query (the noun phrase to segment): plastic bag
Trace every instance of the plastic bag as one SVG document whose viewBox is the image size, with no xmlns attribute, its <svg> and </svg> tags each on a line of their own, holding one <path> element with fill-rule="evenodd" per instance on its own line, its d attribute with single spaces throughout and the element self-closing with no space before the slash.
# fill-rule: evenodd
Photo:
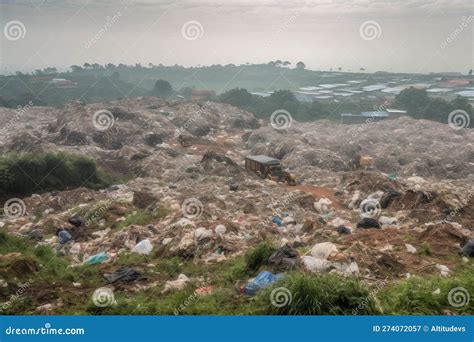
<svg viewBox="0 0 474 342">
<path fill-rule="evenodd" d="M 84 263 L 87 265 L 92 265 L 99 264 L 108 259 L 108 256 L 106 252 L 102 252 L 88 258 L 86 262 Z"/>
<path fill-rule="evenodd" d="M 150 254 L 153 248 L 151 242 L 147 239 L 141 241 L 132 248 L 132 252 L 138 253 L 139 254 L 146 255 Z"/>
<path fill-rule="evenodd" d="M 255 295 L 255 293 L 259 290 L 268 286 L 274 283 L 283 278 L 283 274 L 274 274 L 270 272 L 266 271 L 263 271 L 258 274 L 256 278 L 252 279 L 246 284 L 244 289 L 244 293 L 248 295 Z"/>
</svg>

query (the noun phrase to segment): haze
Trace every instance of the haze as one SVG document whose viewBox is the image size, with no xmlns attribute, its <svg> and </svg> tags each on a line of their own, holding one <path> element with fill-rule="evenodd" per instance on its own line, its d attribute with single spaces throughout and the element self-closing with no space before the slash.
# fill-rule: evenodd
<svg viewBox="0 0 474 342">
<path fill-rule="evenodd" d="M 316 70 L 338 69 L 356 71 L 365 68 L 368 72 L 385 71 L 422 73 L 437 72 L 467 72 L 473 65 L 473 2 L 466 0 L 395 1 L 387 0 L 282 1 L 270 0 L 240 1 L 41 1 L 22 1 L 0 0 L 1 23 L 2 31 L 7 22 L 17 20 L 23 23 L 26 29 L 25 38 L 13 41 L 1 34 L 1 73 L 11 73 L 18 70 L 29 71 L 50 66 L 65 69 L 74 64 L 94 63 L 155 64 L 194 66 L 198 65 L 260 63 L 278 59 L 290 61 L 293 65 L 302 60 L 308 68 Z M 198 38 L 194 40 L 184 39 L 182 31 L 183 25 L 189 21 L 197 22 L 203 27 Z M 380 27 L 375 39 L 361 38 L 360 27 L 364 22 L 376 22 Z M 110 18 L 120 13 L 119 18 L 94 43 L 90 43 Z M 447 38 L 454 34 L 454 38 L 447 42 Z"/>
</svg>

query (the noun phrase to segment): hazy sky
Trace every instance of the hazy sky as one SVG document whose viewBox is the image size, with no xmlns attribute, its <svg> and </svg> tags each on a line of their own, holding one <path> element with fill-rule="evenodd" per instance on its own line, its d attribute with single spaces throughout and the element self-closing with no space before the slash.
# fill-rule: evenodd
<svg viewBox="0 0 474 342">
<path fill-rule="evenodd" d="M 178 1 L 164 0 L 120 1 L 0 0 L 1 48 L 1 71 L 30 70 L 52 66 L 64 68 L 74 64 L 82 65 L 86 62 L 125 64 L 141 63 L 194 65 L 258 63 L 279 59 L 293 62 L 304 61 L 308 68 L 326 70 L 339 67 L 355 71 L 362 67 L 369 71 L 379 70 L 416 72 L 451 71 L 467 72 L 473 65 L 474 0 L 321 0 L 308 1 L 246 0 L 242 1 L 216 0 L 186 0 Z"/>
</svg>

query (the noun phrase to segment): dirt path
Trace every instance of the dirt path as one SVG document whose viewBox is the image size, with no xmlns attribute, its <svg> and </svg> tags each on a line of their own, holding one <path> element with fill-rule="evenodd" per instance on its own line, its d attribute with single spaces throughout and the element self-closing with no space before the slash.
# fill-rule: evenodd
<svg viewBox="0 0 474 342">
<path fill-rule="evenodd" d="M 292 191 L 299 190 L 304 192 L 311 193 L 318 200 L 322 197 L 326 197 L 332 201 L 332 206 L 337 209 L 343 209 L 343 207 L 339 200 L 335 195 L 333 190 L 329 188 L 323 187 L 319 187 L 308 185 L 300 185 L 292 186 L 288 186 L 287 185 L 286 190 L 290 192 Z"/>
</svg>

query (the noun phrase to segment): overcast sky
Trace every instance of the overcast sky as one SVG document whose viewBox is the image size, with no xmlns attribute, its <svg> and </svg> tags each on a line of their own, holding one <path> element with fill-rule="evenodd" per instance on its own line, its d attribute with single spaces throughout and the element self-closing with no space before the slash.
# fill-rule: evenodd
<svg viewBox="0 0 474 342">
<path fill-rule="evenodd" d="M 474 0 L 320 0 L 308 1 L 248 0 L 240 1 L 218 0 L 184 0 L 180 1 L 162 0 L 123 1 L 49 0 L 0 0 L 1 46 L 1 72 L 20 70 L 28 71 L 49 66 L 64 68 L 74 64 L 94 63 L 135 64 L 194 65 L 260 63 L 278 59 L 295 63 L 301 60 L 312 70 L 342 69 L 355 71 L 362 67 L 369 71 L 383 70 L 427 73 L 443 71 L 466 72 L 473 67 Z"/>
</svg>

